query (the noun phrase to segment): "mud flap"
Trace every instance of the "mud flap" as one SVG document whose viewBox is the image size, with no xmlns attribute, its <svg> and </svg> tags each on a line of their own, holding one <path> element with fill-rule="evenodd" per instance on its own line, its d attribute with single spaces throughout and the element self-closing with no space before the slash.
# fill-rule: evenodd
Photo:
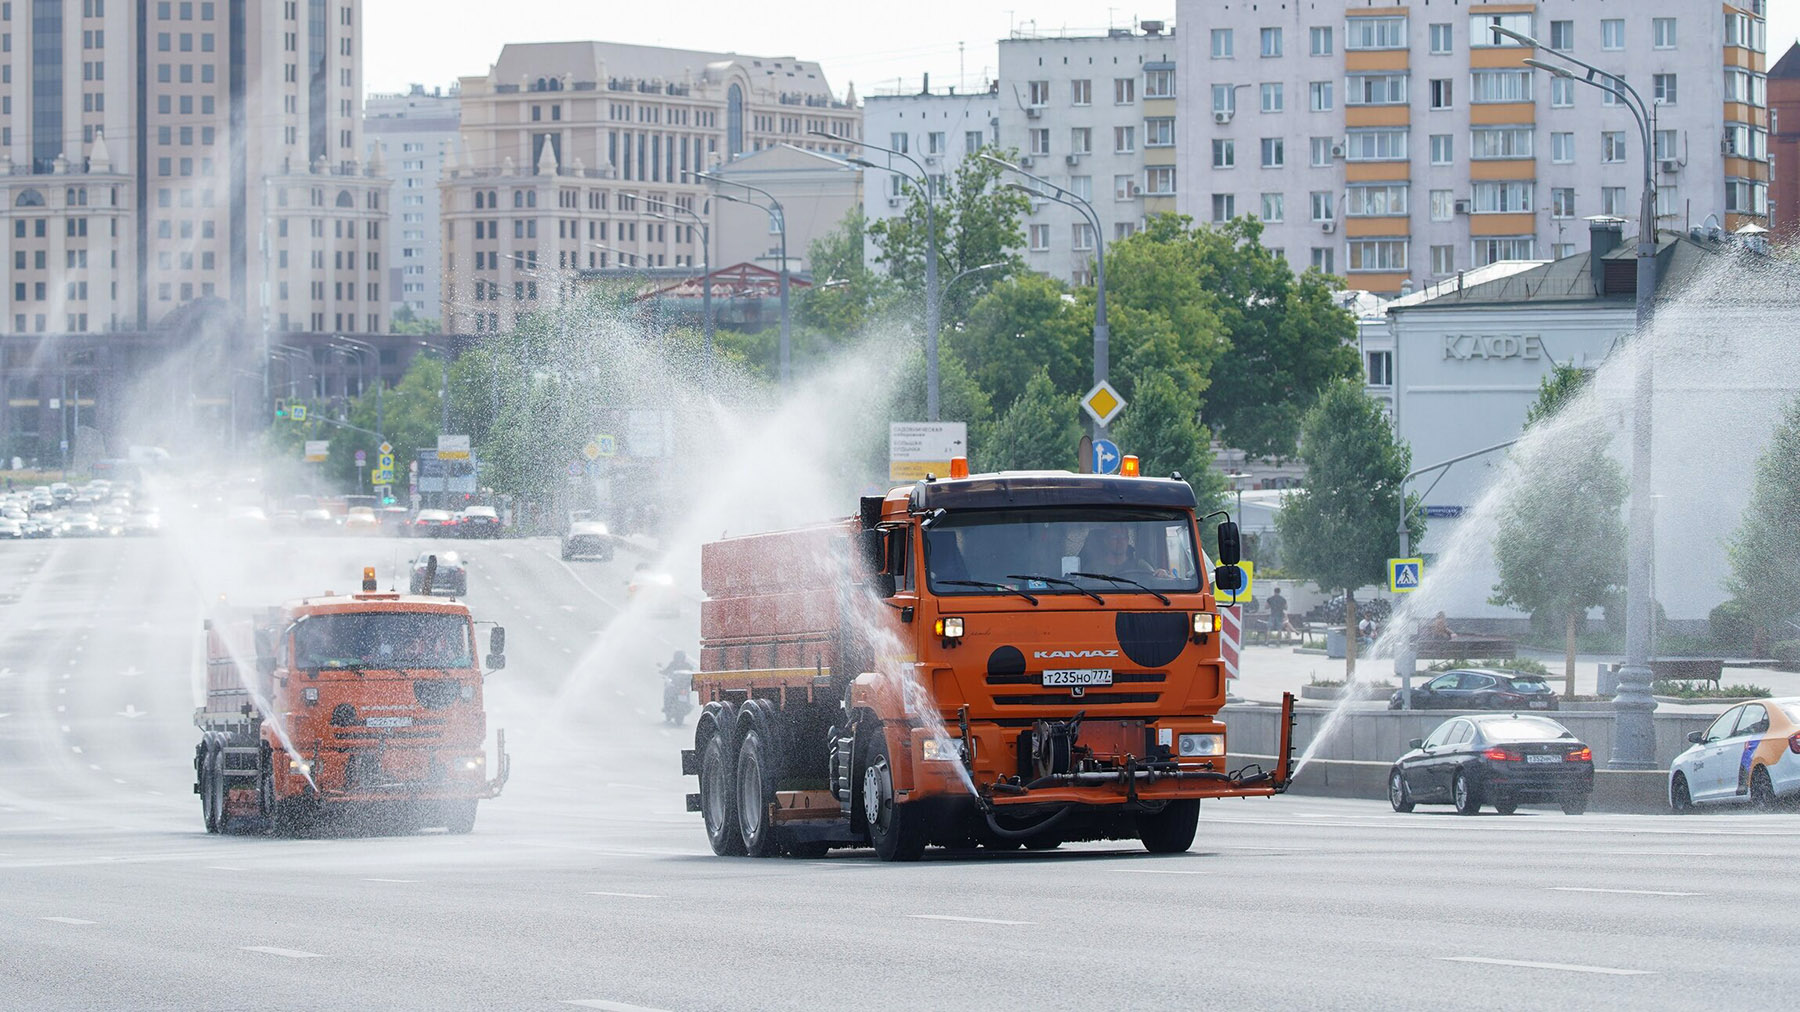
<svg viewBox="0 0 1800 1012">
<path fill-rule="evenodd" d="M 1291 782 L 1293 737 L 1295 721 L 1295 695 L 1290 692 L 1283 695 L 1281 718 L 1281 730 L 1274 781 L 1274 790 L 1278 793 L 1285 792 Z"/>
</svg>

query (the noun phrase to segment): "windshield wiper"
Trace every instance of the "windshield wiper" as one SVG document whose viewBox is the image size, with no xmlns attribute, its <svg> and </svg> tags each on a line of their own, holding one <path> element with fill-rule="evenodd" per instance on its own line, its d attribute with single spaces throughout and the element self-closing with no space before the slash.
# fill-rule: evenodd
<svg viewBox="0 0 1800 1012">
<path fill-rule="evenodd" d="M 984 581 L 964 580 L 938 580 L 937 583 L 941 585 L 967 586 L 999 590 L 1018 595 L 1028 601 L 1035 606 L 1039 603 L 1036 597 L 1009 585 Z"/>
<path fill-rule="evenodd" d="M 1135 580 L 1115 575 L 1084 572 L 1074 572 L 1069 575 L 1079 577 L 1104 580 L 1116 583 L 1128 584 L 1139 588 L 1154 595 L 1165 605 L 1173 604 L 1171 599 L 1162 593 L 1151 588 Z"/>
<path fill-rule="evenodd" d="M 1008 578 L 1027 580 L 1037 580 L 1047 583 L 1065 585 L 1074 589 L 1092 598 L 1098 603 L 1104 605 L 1105 601 L 1100 595 L 1069 580 L 1041 575 L 1019 574 L 1007 574 Z"/>
</svg>

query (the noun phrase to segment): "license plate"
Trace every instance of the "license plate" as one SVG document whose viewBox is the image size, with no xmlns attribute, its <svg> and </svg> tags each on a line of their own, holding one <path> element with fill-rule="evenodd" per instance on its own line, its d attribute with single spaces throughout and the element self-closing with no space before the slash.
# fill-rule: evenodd
<svg viewBox="0 0 1800 1012">
<path fill-rule="evenodd" d="M 1543 709 L 1548 707 L 1548 702 L 1543 700 L 1533 700 L 1529 702 L 1529 707 L 1532 708 Z"/>
<path fill-rule="evenodd" d="M 1047 687 L 1054 686 L 1060 687 L 1075 686 L 1110 686 L 1113 681 L 1113 673 L 1111 669 L 1057 669 L 1043 671 L 1042 684 Z"/>
<path fill-rule="evenodd" d="M 1564 761 L 1564 756 L 1555 754 L 1532 754 L 1525 757 L 1527 763 L 1540 764 L 1560 763 Z"/>
<path fill-rule="evenodd" d="M 365 719 L 365 727 L 386 727 L 390 728 L 401 727 L 410 727 L 413 723 L 413 718 L 409 716 L 373 716 Z"/>
</svg>

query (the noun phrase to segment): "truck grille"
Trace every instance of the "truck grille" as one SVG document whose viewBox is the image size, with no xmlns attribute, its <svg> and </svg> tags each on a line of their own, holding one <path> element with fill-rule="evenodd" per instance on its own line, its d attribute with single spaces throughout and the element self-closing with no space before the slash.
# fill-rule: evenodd
<svg viewBox="0 0 1800 1012">
<path fill-rule="evenodd" d="M 460 683 L 454 679 L 421 679 L 413 682 L 413 688 L 416 700 L 427 709 L 440 709 L 456 703 L 460 693 Z"/>
<path fill-rule="evenodd" d="M 1126 693 L 1089 691 L 1080 696 L 1067 693 L 1016 695 L 997 695 L 993 697 L 994 704 L 1002 706 L 1095 706 L 1158 702 L 1161 693 Z"/>
</svg>

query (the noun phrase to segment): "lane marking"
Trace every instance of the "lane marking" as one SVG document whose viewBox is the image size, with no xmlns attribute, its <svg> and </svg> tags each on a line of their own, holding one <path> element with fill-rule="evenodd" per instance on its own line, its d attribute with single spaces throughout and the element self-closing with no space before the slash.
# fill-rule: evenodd
<svg viewBox="0 0 1800 1012">
<path fill-rule="evenodd" d="M 1627 889 L 1590 887 L 1548 887 L 1553 891 L 1560 891 L 1586 893 L 1678 897 L 1687 897 L 1702 896 L 1706 894 L 1695 892 Z"/>
<path fill-rule="evenodd" d="M 236 866 L 206 866 L 210 870 L 220 870 L 234 872 L 241 872 L 245 870 L 244 868 Z"/>
<path fill-rule="evenodd" d="M 406 884 L 416 884 L 421 880 L 390 878 L 366 878 L 362 881 L 377 883 Z"/>
<path fill-rule="evenodd" d="M 628 898 L 654 899 L 663 897 L 657 894 L 647 894 L 628 892 L 588 891 L 588 895 Z"/>
<path fill-rule="evenodd" d="M 906 916 L 915 919 L 956 922 L 992 924 L 997 925 L 1015 926 L 1030 925 L 1035 922 L 1024 921 L 934 914 L 914 914 Z"/>
<path fill-rule="evenodd" d="M 1455 956 L 1453 957 L 1435 957 L 1442 961 L 1446 961 L 1540 969 L 1544 969 L 1608 975 L 1648 975 L 1652 971 L 1532 961 L 1512 960 L 1470 956 Z"/>
<path fill-rule="evenodd" d="M 296 959 L 313 958 L 324 958 L 322 954 L 287 948 L 268 946 L 244 946 L 239 948 L 246 951 L 256 952 Z"/>
<path fill-rule="evenodd" d="M 566 999 L 561 1003 L 582 1007 L 603 1010 L 607 1012 L 667 1012 L 665 1010 L 599 999 Z"/>
<path fill-rule="evenodd" d="M 97 922 L 90 920 L 69 917 L 51 916 L 47 916 L 39 919 L 51 922 L 72 925 L 90 925 Z"/>
<path fill-rule="evenodd" d="M 1200 870 L 1166 869 L 1132 868 L 1123 868 L 1115 870 L 1126 873 L 1147 874 L 1182 875 L 1198 875 L 1207 874 L 1207 872 Z"/>
</svg>

